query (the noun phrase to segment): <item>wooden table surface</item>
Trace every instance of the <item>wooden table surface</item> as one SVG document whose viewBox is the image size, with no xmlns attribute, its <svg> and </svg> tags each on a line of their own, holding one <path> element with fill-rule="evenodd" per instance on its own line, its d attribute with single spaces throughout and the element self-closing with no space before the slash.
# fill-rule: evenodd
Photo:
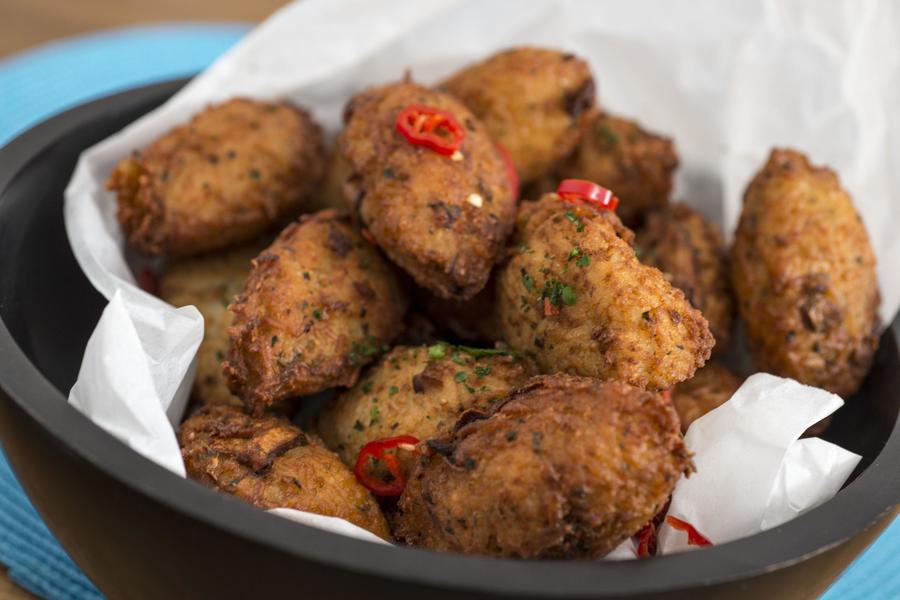
<svg viewBox="0 0 900 600">
<path fill-rule="evenodd" d="M 37 45 L 61 38 L 83 34 L 100 29 L 174 21 L 259 21 L 285 3 L 285 0 L 255 0 L 251 2 L 244 0 L 155 0 L 151 2 L 132 0 L 81 0 L 72 2 L 56 0 L 0 0 L 0 59 Z M 0 600 L 31 600 L 36 598 L 10 581 L 4 569 L 0 566 Z"/>
</svg>

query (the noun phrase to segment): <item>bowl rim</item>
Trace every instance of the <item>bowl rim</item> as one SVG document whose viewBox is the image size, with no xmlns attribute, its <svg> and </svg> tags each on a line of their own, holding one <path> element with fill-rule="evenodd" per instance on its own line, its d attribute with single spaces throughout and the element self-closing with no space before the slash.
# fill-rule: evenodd
<svg viewBox="0 0 900 600">
<path fill-rule="evenodd" d="M 269 546 L 301 559 L 385 579 L 463 591 L 531 596 L 594 597 L 608 595 L 628 596 L 714 585 L 757 576 L 796 564 L 842 544 L 883 517 L 900 503 L 900 417 L 878 456 L 852 483 L 827 502 L 782 525 L 739 540 L 703 549 L 703 560 L 697 560 L 694 551 L 660 557 L 649 561 L 521 560 L 447 554 L 405 547 L 388 547 L 342 536 L 270 515 L 236 499 L 181 478 L 134 451 L 78 412 L 26 357 L 0 317 L 0 385 L 21 410 L 74 453 L 121 484 L 173 510 L 250 542 Z M 16 137 L 0 150 L 0 204 L 8 187 L 30 161 L 38 160 L 42 151 L 59 139 L 102 118 L 112 110 L 130 112 L 165 100 L 191 78 L 178 78 L 105 96 L 54 115 Z M 900 343 L 900 317 L 885 332 Z"/>
</svg>

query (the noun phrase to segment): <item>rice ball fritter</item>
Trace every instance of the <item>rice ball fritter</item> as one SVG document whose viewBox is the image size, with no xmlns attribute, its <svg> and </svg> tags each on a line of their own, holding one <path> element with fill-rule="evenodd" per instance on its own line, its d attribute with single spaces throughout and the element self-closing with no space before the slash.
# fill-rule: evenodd
<svg viewBox="0 0 900 600">
<path fill-rule="evenodd" d="M 587 63 L 574 55 L 554 50 L 531 47 L 519 47 L 500 52 L 481 62 L 465 67 L 439 86 L 463 101 L 484 124 L 490 134 L 510 155 L 519 178 L 526 183 L 543 175 L 573 151 L 582 136 L 582 131 L 596 112 L 594 81 Z"/>
<path fill-rule="evenodd" d="M 447 432 L 463 412 L 470 409 L 486 410 L 537 372 L 534 364 L 527 358 L 514 356 L 500 350 L 487 350 L 459 347 L 441 343 L 430 346 L 396 347 L 363 374 L 356 385 L 335 399 L 320 412 L 317 431 L 328 447 L 336 451 L 348 465 L 354 464 L 361 448 L 371 441 L 401 435 L 411 435 L 421 440 L 426 440 Z"/>
<path fill-rule="evenodd" d="M 393 270 L 373 245 L 364 239 L 346 214 L 331 209 L 305 216 L 284 230 L 274 242 L 256 258 L 243 292 L 230 307 L 234 315 L 234 324 L 229 331 L 231 341 L 224 369 L 229 389 L 242 398 L 249 410 L 256 414 L 286 398 L 311 394 L 336 386 L 349 386 L 355 383 L 362 367 L 375 359 L 400 331 L 408 302 Z"/>
<path fill-rule="evenodd" d="M 232 325 L 233 315 L 226 308 L 243 289 L 251 268 L 251 261 L 267 246 L 262 240 L 223 251 L 184 259 L 176 263 L 168 265 L 159 280 L 161 298 L 176 307 L 194 305 L 204 318 L 204 336 L 197 353 L 197 372 L 191 396 L 201 404 L 221 404 L 241 406 L 242 402 L 227 387 L 221 367 L 229 348 L 228 328 Z"/>
<path fill-rule="evenodd" d="M 109 177 L 107 187 L 117 193 L 118 219 L 130 245 L 146 255 L 184 256 L 225 248 L 238 243 L 252 240 L 282 221 L 296 216 L 324 174 L 325 156 L 321 130 L 306 111 L 285 102 L 266 102 L 237 98 L 207 108 L 193 117 L 189 123 L 175 128 L 119 164 Z"/>
<path fill-rule="evenodd" d="M 502 401 L 490 414 L 466 414 L 450 435 L 427 442 L 428 454 L 418 459 L 398 504 L 398 513 L 391 518 L 394 536 L 408 544 L 441 551 L 524 558 L 600 558 L 643 527 L 663 507 L 679 478 L 694 469 L 680 433 L 678 418 L 670 403 L 657 394 L 622 384 L 560 374 L 537 377 Z"/>
<path fill-rule="evenodd" d="M 591 122 L 575 152 L 556 170 L 553 186 L 561 179 L 578 178 L 594 181 L 613 191 L 620 200 L 617 214 L 628 227 L 635 228 L 640 226 L 649 210 L 667 205 L 673 182 L 673 174 L 679 162 L 673 141 L 669 138 L 647 131 L 637 122 L 609 114 L 603 113 Z"/>
<path fill-rule="evenodd" d="M 727 251 L 722 233 L 717 226 L 701 214 L 684 203 L 674 203 L 649 215 L 644 228 L 636 233 L 635 248 L 642 263 L 657 268 L 664 273 L 671 283 L 683 292 L 691 304 L 700 311 L 707 320 L 715 341 L 713 356 L 722 356 L 730 345 L 734 308 L 728 268 Z"/>
<path fill-rule="evenodd" d="M 351 99 L 345 111 L 346 126 L 337 143 L 352 172 L 344 184 L 345 197 L 361 223 L 393 262 L 409 273 L 418 285 L 443 298 L 469 299 L 485 286 L 492 267 L 501 257 L 505 240 L 515 222 L 516 202 L 508 167 L 481 122 L 461 103 L 448 94 L 405 82 L 367 89 Z M 399 129 L 409 130 L 434 128 L 424 135 L 434 147 L 451 148 L 458 142 L 458 150 L 448 155 L 408 138 Z M 416 121 L 409 126 L 404 114 Z"/>
<path fill-rule="evenodd" d="M 822 388 L 845 397 L 855 392 L 870 368 L 879 339 L 877 310 L 880 302 L 875 256 L 861 218 L 832 169 L 812 166 L 805 155 L 792 150 L 776 149 L 745 191 L 743 208 L 731 253 L 731 278 L 756 368 Z"/>
<path fill-rule="evenodd" d="M 237 407 L 209 406 L 184 421 L 178 435 L 187 472 L 190 477 L 206 485 L 235 496 L 262 509 L 289 508 L 344 519 L 386 540 L 391 539 L 386 521 L 377 502 L 336 455 L 328 450 L 313 436 L 307 435 L 283 416 L 269 414 L 252 418 Z"/>
<path fill-rule="evenodd" d="M 691 306 L 681 291 L 673 287 L 658 269 L 640 264 L 630 244 L 632 233 L 624 227 L 614 213 L 588 204 L 570 202 L 550 193 L 537 202 L 522 205 L 510 257 L 498 274 L 498 308 L 505 339 L 512 348 L 533 353 L 542 372 L 562 372 L 625 382 L 645 389 L 662 390 L 688 378 L 708 359 L 714 342 L 705 318 Z"/>
</svg>

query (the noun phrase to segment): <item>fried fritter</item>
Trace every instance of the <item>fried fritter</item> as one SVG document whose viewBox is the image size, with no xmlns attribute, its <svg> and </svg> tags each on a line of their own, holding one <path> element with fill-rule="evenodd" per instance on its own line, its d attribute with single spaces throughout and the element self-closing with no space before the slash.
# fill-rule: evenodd
<svg viewBox="0 0 900 600">
<path fill-rule="evenodd" d="M 178 435 L 188 475 L 206 485 L 235 496 L 263 509 L 288 508 L 342 518 L 387 540 L 391 539 L 386 521 L 376 501 L 335 454 L 323 447 L 318 439 L 303 432 L 284 417 L 270 414 L 252 418 L 238 408 L 223 406 L 208 406 L 184 421 Z"/>
<path fill-rule="evenodd" d="M 572 152 L 581 138 L 582 132 L 595 114 L 595 87 L 588 63 L 571 54 L 543 48 L 521 47 L 500 52 L 479 63 L 465 67 L 439 86 L 460 99 L 481 119 L 491 136 L 508 151 L 521 181 L 527 182 L 543 175 Z"/>
<path fill-rule="evenodd" d="M 642 263 L 660 269 L 674 286 L 683 291 L 690 303 L 701 312 L 707 320 L 715 341 L 713 356 L 722 356 L 730 345 L 734 308 L 727 263 L 727 250 L 723 236 L 718 226 L 684 203 L 674 203 L 661 210 L 650 214 L 643 229 L 637 232 L 635 243 L 636 252 Z"/>
<path fill-rule="evenodd" d="M 320 414 L 317 430 L 328 447 L 336 451 L 347 464 L 353 465 L 361 448 L 367 443 L 378 439 L 409 434 L 423 441 L 447 432 L 463 411 L 470 409 L 485 410 L 537 372 L 532 361 L 495 350 L 478 350 L 438 344 L 428 347 L 396 347 L 377 364 L 366 371 L 358 384 L 332 401 Z"/>
<path fill-rule="evenodd" d="M 285 102 L 269 103 L 245 99 L 234 99 L 208 107 L 189 122 L 172 130 L 119 164 L 110 176 L 107 187 L 116 192 L 118 200 L 118 218 L 130 244 L 146 255 L 184 256 L 223 248 L 255 238 L 281 220 L 295 216 L 324 173 L 324 155 L 321 130 L 307 112 Z"/>
<path fill-rule="evenodd" d="M 243 399 L 247 407 L 255 414 L 283 399 L 318 392 L 331 387 L 354 385 L 362 367 L 369 362 L 399 333 L 408 302 L 391 267 L 372 244 L 368 243 L 353 226 L 349 216 L 334 210 L 327 210 L 311 215 L 306 215 L 283 231 L 273 244 L 255 259 L 244 291 L 230 308 L 234 314 L 234 325 L 229 331 L 231 342 L 224 370 L 229 388 Z"/>
<path fill-rule="evenodd" d="M 204 320 L 204 338 L 198 350 L 196 379 L 193 388 L 193 397 L 201 404 L 226 404 L 240 406 L 241 402 L 226 386 L 222 370 L 229 343 L 228 328 L 232 323 L 232 315 L 226 308 L 242 290 L 250 270 L 251 262 L 266 245 L 262 240 L 253 243 L 217 253 L 190 258 L 168 265 L 160 279 L 160 291 L 162 299 L 177 307 L 193 305 L 199 310 Z"/>
<path fill-rule="evenodd" d="M 409 544 L 439 550 L 525 558 L 599 558 L 635 533 L 661 509 L 682 473 L 687 474 L 694 468 L 679 431 L 678 419 L 670 403 L 655 393 L 640 390 L 625 384 L 559 374 L 537 377 L 502 401 L 491 415 L 466 413 L 452 434 L 429 442 L 430 454 L 419 459 L 401 497 L 392 525 L 395 536 Z"/>
<path fill-rule="evenodd" d="M 539 201 L 523 205 L 513 242 L 515 251 L 498 273 L 498 311 L 506 340 L 513 348 L 534 353 L 542 372 L 562 372 L 620 381 L 651 390 L 665 389 L 688 378 L 707 360 L 714 342 L 705 319 L 656 268 L 640 264 L 629 244 L 632 235 L 611 211 L 561 200 L 556 194 L 548 194 Z"/>
<path fill-rule="evenodd" d="M 353 172 L 344 187 L 347 201 L 382 249 L 421 286 L 444 298 L 469 299 L 484 287 L 493 265 L 501 256 L 504 242 L 514 223 L 516 202 L 504 162 L 482 124 L 463 105 L 448 94 L 431 90 L 412 83 L 397 83 L 367 90 L 352 98 L 345 111 L 346 127 L 339 139 L 339 145 Z M 400 111 L 411 105 L 423 105 L 448 111 L 466 129 L 458 157 L 449 157 L 410 142 L 397 131 L 395 124 Z"/>
<path fill-rule="evenodd" d="M 855 393 L 870 367 L 878 342 L 878 306 L 880 301 L 875 258 L 864 224 L 833 170 L 811 166 L 806 156 L 793 150 L 776 149 L 745 192 L 743 208 L 731 253 L 731 277 L 752 355 L 758 368 L 845 396 Z"/>
<path fill-rule="evenodd" d="M 492 275 L 485 287 L 477 294 L 469 300 L 456 300 L 439 298 L 422 289 L 414 300 L 436 325 L 456 338 L 465 342 L 490 346 L 504 339 L 495 307 L 496 277 Z"/>
<path fill-rule="evenodd" d="M 672 390 L 671 400 L 680 419 L 682 432 L 686 432 L 691 423 L 729 400 L 742 384 L 741 379 L 721 363 L 717 362 L 710 362 L 696 372 L 692 378 L 676 385 Z"/>
<path fill-rule="evenodd" d="M 672 186 L 673 173 L 678 165 L 678 157 L 672 140 L 648 131 L 635 122 L 604 112 L 590 124 L 580 144 L 572 155 L 557 171 L 550 191 L 554 191 L 559 180 L 567 178 L 578 178 L 594 181 L 613 191 L 620 200 L 617 212 L 624 224 L 632 228 L 640 227 L 648 210 L 667 204 Z"/>
</svg>

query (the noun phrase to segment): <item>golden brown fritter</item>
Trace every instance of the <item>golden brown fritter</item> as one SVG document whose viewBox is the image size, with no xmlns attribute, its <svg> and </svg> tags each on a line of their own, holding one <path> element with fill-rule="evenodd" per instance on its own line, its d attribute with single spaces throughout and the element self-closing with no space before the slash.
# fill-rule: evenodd
<svg viewBox="0 0 900 600">
<path fill-rule="evenodd" d="M 409 434 L 423 441 L 446 433 L 456 422 L 462 412 L 469 409 L 485 410 L 538 371 L 531 360 L 495 350 L 470 349 L 443 344 L 429 346 L 396 347 L 377 364 L 364 373 L 358 384 L 335 399 L 320 412 L 317 430 L 328 447 L 336 451 L 348 465 L 354 464 L 361 448 L 372 440 Z"/>
<path fill-rule="evenodd" d="M 479 63 L 466 67 L 444 82 L 441 87 L 459 98 L 481 119 L 491 136 L 508 151 L 521 181 L 527 182 L 543 175 L 572 152 L 581 138 L 582 132 L 595 114 L 595 86 L 588 64 L 572 54 L 541 48 L 521 47 L 500 52 Z"/>
<path fill-rule="evenodd" d="M 470 343 L 491 346 L 504 339 L 495 307 L 496 278 L 493 274 L 483 289 L 469 300 L 442 299 L 421 289 L 414 300 L 436 325 L 457 339 Z"/>
<path fill-rule="evenodd" d="M 332 209 L 306 216 L 290 226 L 255 260 L 244 291 L 230 308 L 234 314 L 234 325 L 229 331 L 231 342 L 224 370 L 229 388 L 243 399 L 247 407 L 256 414 L 282 399 L 315 393 L 331 387 L 354 385 L 362 366 L 371 361 L 400 331 L 407 301 L 392 269 L 373 245 L 364 240 L 347 215 Z"/>
<path fill-rule="evenodd" d="M 347 125 L 339 139 L 339 145 L 353 172 L 344 187 L 348 202 L 382 249 L 421 286 L 444 298 L 469 299 L 484 287 L 493 265 L 501 256 L 504 242 L 514 223 L 516 204 L 504 162 L 482 125 L 469 110 L 448 94 L 431 90 L 412 83 L 397 83 L 366 90 L 351 99 L 345 112 Z M 411 143 L 397 131 L 395 124 L 400 110 L 415 104 L 449 111 L 465 129 L 459 160 Z"/>
<path fill-rule="evenodd" d="M 696 372 L 692 378 L 676 385 L 672 390 L 671 399 L 680 420 L 682 432 L 686 432 L 691 423 L 729 400 L 741 385 L 743 381 L 720 362 L 710 362 Z"/>
<path fill-rule="evenodd" d="M 244 99 L 234 99 L 205 109 L 186 124 L 172 130 L 119 164 L 111 174 L 107 186 L 117 194 L 119 221 L 131 246 L 148 255 L 184 256 L 223 248 L 255 238 L 278 222 L 295 215 L 321 178 L 325 160 L 320 129 L 307 112 L 284 102 L 270 103 Z"/>
<path fill-rule="evenodd" d="M 874 256 L 863 222 L 834 172 L 825 167 L 812 167 L 805 156 L 797 151 L 776 149 L 748 187 L 731 254 L 731 277 L 752 354 L 759 369 L 784 376 L 846 396 L 855 392 L 868 371 L 878 344 L 877 311 L 880 300 Z"/>
<path fill-rule="evenodd" d="M 688 474 L 693 467 L 679 431 L 679 421 L 670 403 L 659 395 L 622 384 L 559 374 L 535 378 L 501 402 L 491 415 L 466 413 L 452 434 L 429 442 L 430 454 L 419 459 L 401 498 L 392 525 L 395 537 L 410 544 L 438 550 L 524 558 L 600 558 L 636 532 L 661 509 L 682 473 Z"/>
<path fill-rule="evenodd" d="M 201 404 L 227 404 L 240 406 L 241 402 L 226 386 L 222 370 L 229 343 L 228 329 L 232 323 L 232 315 L 226 308 L 242 290 L 250 270 L 251 262 L 266 245 L 262 240 L 253 243 L 217 253 L 190 258 L 168 265 L 160 280 L 160 290 L 162 299 L 177 307 L 194 305 L 204 318 L 204 338 L 198 350 L 196 379 L 193 388 L 193 397 Z"/>
<path fill-rule="evenodd" d="M 323 447 L 318 439 L 304 433 L 283 416 L 267 415 L 253 418 L 237 408 L 224 406 L 208 406 L 184 421 L 178 435 L 188 475 L 206 485 L 233 495 L 262 509 L 288 508 L 342 518 L 387 540 L 391 539 L 385 519 L 376 501 L 335 454 Z"/>
<path fill-rule="evenodd" d="M 512 348 L 533 353 L 542 372 L 562 372 L 620 381 L 651 390 L 665 389 L 688 378 L 707 360 L 714 342 L 705 319 L 665 278 L 659 270 L 640 264 L 629 244 L 632 235 L 611 211 L 561 200 L 556 194 L 548 194 L 537 202 L 523 205 L 515 233 L 513 254 L 498 274 L 498 308 L 505 337 Z"/>
<path fill-rule="evenodd" d="M 674 286 L 683 291 L 690 303 L 701 312 L 707 320 L 715 341 L 713 356 L 721 356 L 726 352 L 730 343 L 734 309 L 727 262 L 727 252 L 723 236 L 718 226 L 684 203 L 675 203 L 649 215 L 644 228 L 636 233 L 635 250 L 642 263 L 660 269 Z"/>
<path fill-rule="evenodd" d="M 582 140 L 573 154 L 557 171 L 550 191 L 554 191 L 559 180 L 567 178 L 578 178 L 593 181 L 613 191 L 620 200 L 617 212 L 623 222 L 629 227 L 636 228 L 642 224 L 645 214 L 651 209 L 665 205 L 668 201 L 672 185 L 673 173 L 678 165 L 678 157 L 672 140 L 645 130 L 636 122 L 604 113 L 590 124 Z"/>
</svg>

